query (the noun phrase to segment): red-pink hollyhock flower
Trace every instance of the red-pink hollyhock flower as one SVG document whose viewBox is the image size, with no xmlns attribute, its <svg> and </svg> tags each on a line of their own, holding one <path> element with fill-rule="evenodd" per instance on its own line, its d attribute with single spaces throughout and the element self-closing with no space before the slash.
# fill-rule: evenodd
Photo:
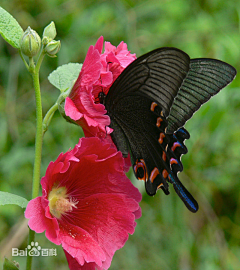
<svg viewBox="0 0 240 270">
<path fill-rule="evenodd" d="M 29 227 L 38 233 L 45 231 L 45 235 L 49 240 L 58 245 L 61 244 L 65 253 L 71 270 L 83 270 L 108 269 L 115 251 L 123 247 L 128 238 L 128 234 L 133 234 L 136 224 L 135 220 L 141 216 L 141 210 L 139 206 L 141 195 L 126 176 L 123 171 L 124 161 L 120 152 L 116 152 L 114 148 L 108 143 L 96 137 L 89 138 L 81 138 L 75 148 L 65 153 L 60 154 L 56 161 L 50 163 L 47 169 L 46 174 L 41 180 L 42 190 L 42 196 L 36 198 L 30 201 L 25 212 L 25 217 L 29 219 Z"/>
<path fill-rule="evenodd" d="M 112 131 L 108 126 L 110 125 L 110 119 L 106 112 L 104 104 L 99 104 L 98 94 L 103 91 L 106 94 L 115 80 L 130 63 L 136 59 L 136 55 L 130 53 L 127 48 L 127 44 L 122 42 L 116 47 L 109 42 L 105 42 L 105 50 L 103 54 L 101 54 L 103 46 L 103 37 L 100 37 L 95 46 L 90 46 L 78 78 L 72 89 L 70 94 L 65 101 L 65 111 L 66 115 L 82 126 L 86 137 L 91 136 L 106 137 L 106 130 L 108 134 Z"/>
</svg>

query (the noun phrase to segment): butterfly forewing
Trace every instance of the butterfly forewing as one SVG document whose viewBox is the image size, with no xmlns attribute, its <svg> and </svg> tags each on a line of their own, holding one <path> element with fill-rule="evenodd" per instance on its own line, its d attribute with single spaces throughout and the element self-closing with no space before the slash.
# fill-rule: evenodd
<svg viewBox="0 0 240 270">
<path fill-rule="evenodd" d="M 194 112 L 198 110 L 201 105 L 207 101 L 214 95 L 216 94 L 233 80 L 236 74 L 236 69 L 224 62 L 218 60 L 212 59 L 204 59 L 192 59 L 190 62 L 190 68 L 188 73 L 172 105 L 168 119 L 168 125 L 167 132 L 172 133 L 184 125 L 187 120 L 191 118 Z"/>
<path fill-rule="evenodd" d="M 160 105 L 163 110 L 165 117 L 169 114 L 173 101 L 189 69 L 189 64 L 190 60 L 188 55 L 182 51 L 174 48 L 160 48 L 140 57 L 129 65 L 116 80 L 110 89 L 106 97 L 105 105 L 109 113 L 112 112 L 118 101 L 126 95 L 143 96 L 149 99 L 153 99 L 156 103 Z"/>
</svg>

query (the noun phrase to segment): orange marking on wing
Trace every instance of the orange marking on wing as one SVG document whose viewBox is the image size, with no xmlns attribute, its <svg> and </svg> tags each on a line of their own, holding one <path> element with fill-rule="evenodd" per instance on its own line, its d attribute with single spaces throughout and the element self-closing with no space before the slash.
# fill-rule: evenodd
<svg viewBox="0 0 240 270">
<path fill-rule="evenodd" d="M 150 176 L 150 180 L 153 184 L 154 179 L 156 178 L 159 173 L 159 170 L 155 167 L 152 171 Z"/>
<path fill-rule="evenodd" d="M 159 189 L 163 186 L 163 183 L 162 183 L 156 188 Z"/>
<path fill-rule="evenodd" d="M 163 177 L 166 178 L 168 177 L 168 173 L 166 169 L 165 168 L 162 172 Z"/>
<path fill-rule="evenodd" d="M 163 142 L 164 137 L 165 139 L 165 134 L 164 133 L 160 133 L 160 135 L 159 140 L 158 140 L 161 145 Z"/>
<path fill-rule="evenodd" d="M 171 148 L 172 151 L 174 152 L 177 147 L 181 147 L 181 144 L 177 142 L 175 142 Z"/>
<path fill-rule="evenodd" d="M 159 127 L 161 126 L 161 122 L 164 120 L 160 117 L 158 117 L 157 120 L 156 126 Z"/>
<path fill-rule="evenodd" d="M 174 164 L 178 164 L 178 161 L 176 159 L 172 158 L 170 160 L 170 164 L 173 165 Z"/>
<path fill-rule="evenodd" d="M 140 159 L 140 161 L 137 160 L 134 166 L 134 170 L 136 175 L 139 168 L 141 168 L 143 169 L 144 174 L 142 178 L 138 177 L 138 180 L 142 180 L 146 181 L 148 178 L 147 170 L 146 169 L 146 165 L 143 159 Z"/>
<path fill-rule="evenodd" d="M 151 105 L 151 106 L 150 110 L 154 112 L 155 108 L 158 106 L 156 102 L 152 102 Z"/>
<path fill-rule="evenodd" d="M 166 153 L 163 151 L 162 157 L 163 161 L 166 161 Z"/>
<path fill-rule="evenodd" d="M 135 173 L 137 173 L 138 165 L 136 163 L 133 168 Z"/>
</svg>

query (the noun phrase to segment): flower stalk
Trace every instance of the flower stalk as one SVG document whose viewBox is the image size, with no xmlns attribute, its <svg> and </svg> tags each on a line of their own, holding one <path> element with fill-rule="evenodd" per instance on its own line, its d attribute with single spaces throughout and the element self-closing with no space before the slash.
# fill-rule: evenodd
<svg viewBox="0 0 240 270">
<path fill-rule="evenodd" d="M 36 107 L 36 128 L 35 149 L 35 159 L 34 164 L 33 179 L 32 198 L 34 198 L 38 196 L 39 191 L 40 173 L 41 164 L 42 144 L 43 137 L 42 120 L 43 120 L 42 113 L 42 107 L 41 96 L 39 80 L 39 72 L 36 72 L 36 70 L 33 71 L 32 76 L 35 91 Z"/>
<path fill-rule="evenodd" d="M 36 126 L 35 149 L 35 156 L 33 172 L 32 195 L 32 199 L 36 198 L 38 196 L 39 192 L 40 179 L 41 161 L 42 152 L 43 130 L 43 125 L 42 106 L 40 86 L 39 77 L 39 71 L 43 58 L 45 54 L 41 51 L 36 67 L 34 63 L 33 58 L 29 58 L 29 69 L 28 69 L 32 77 L 35 92 L 36 110 Z M 26 270 L 31 270 L 32 266 L 32 256 L 27 255 L 27 259 Z M 29 233 L 28 244 L 30 244 L 34 241 L 35 233 L 35 232 L 30 229 L 29 228 Z"/>
</svg>

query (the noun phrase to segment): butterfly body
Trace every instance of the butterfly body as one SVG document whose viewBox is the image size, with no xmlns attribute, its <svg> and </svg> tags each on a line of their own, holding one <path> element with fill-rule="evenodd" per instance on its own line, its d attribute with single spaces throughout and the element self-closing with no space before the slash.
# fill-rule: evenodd
<svg viewBox="0 0 240 270">
<path fill-rule="evenodd" d="M 199 107 L 233 79 L 236 73 L 234 68 L 223 62 L 211 59 L 197 59 L 191 60 L 187 54 L 180 50 L 173 48 L 160 48 L 138 58 L 127 67 L 114 82 L 106 96 L 102 93 L 99 99 L 105 106 L 111 121 L 110 127 L 114 130 L 111 134 L 112 138 L 118 149 L 126 158 L 130 150 L 133 170 L 137 179 L 144 180 L 147 193 L 153 196 L 160 187 L 165 194 L 169 194 L 169 183 L 173 184 L 175 191 L 191 212 L 195 212 L 199 209 L 197 202 L 181 183 L 177 175 L 183 168 L 180 158 L 182 154 L 187 154 L 187 149 L 183 141 L 189 138 L 189 133 L 182 127 L 185 123 Z"/>
</svg>

